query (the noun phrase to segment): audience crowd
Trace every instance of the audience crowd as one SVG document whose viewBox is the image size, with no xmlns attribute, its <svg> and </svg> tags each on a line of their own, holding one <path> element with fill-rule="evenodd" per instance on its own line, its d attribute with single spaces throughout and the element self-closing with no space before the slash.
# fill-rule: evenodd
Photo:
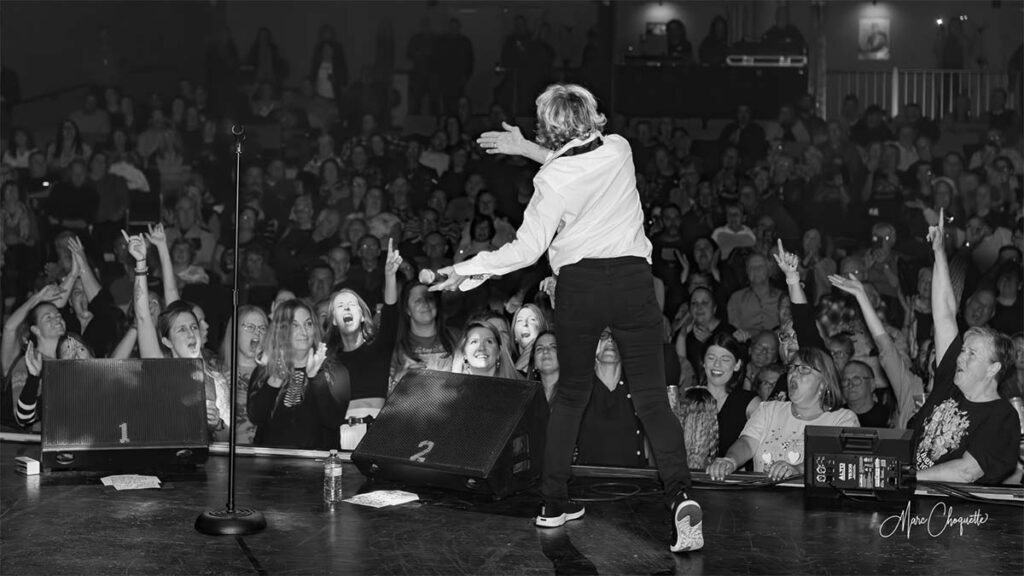
<svg viewBox="0 0 1024 576">
<path fill-rule="evenodd" d="M 473 291 L 438 294 L 417 281 L 420 270 L 435 270 L 513 241 L 531 197 L 536 166 L 521 159 L 484 154 L 474 140 L 508 120 L 498 103 L 483 117 L 474 115 L 464 88 L 473 60 L 454 21 L 435 48 L 453 61 L 445 77 L 431 78 L 424 59 L 416 91 L 439 94 L 437 126 L 431 134 L 404 133 L 390 126 L 388 99 L 367 73 L 349 76 L 334 30 L 324 27 L 307 76 L 298 87 L 281 85 L 287 69 L 266 29 L 243 61 L 228 35 L 210 57 L 217 80 L 182 79 L 175 93 L 123 94 L 117 86 L 100 86 L 54 127 L 53 140 L 35 143 L 29 129 L 15 126 L 2 149 L 4 422 L 27 428 L 39 425 L 42 362 L 75 358 L 196 358 L 204 362 L 210 437 L 263 445 L 321 449 L 354 447 L 403 375 L 416 368 L 539 381 L 548 400 L 557 393 L 559 364 L 552 299 L 556 284 L 544 259 L 528 269 L 491 279 Z M 742 466 L 780 478 L 802 471 L 804 424 L 913 428 L 916 411 L 927 449 L 916 456 L 922 470 L 948 458 L 934 434 L 963 434 L 937 415 L 952 394 L 942 375 L 973 369 L 970 361 L 948 360 L 962 348 L 1000 365 L 989 375 L 1002 399 L 1024 395 L 1024 340 L 1021 119 L 997 88 L 977 140 L 961 149 L 940 145 L 950 123 L 925 117 L 912 101 L 893 118 L 879 105 L 848 97 L 841 118 L 821 119 L 810 96 L 781 107 L 776 118 L 761 122 L 743 105 L 717 138 L 694 140 L 678 118 L 611 118 L 611 130 L 629 137 L 650 242 L 666 350 L 669 398 L 687 432 L 691 466 L 722 476 Z M 595 386 L 576 457 L 580 463 L 639 465 L 648 457 L 610 332 L 595 349 Z M 988 429 L 970 447 L 984 481 L 1001 482 L 1015 470 L 1020 430 L 1016 420 L 998 436 Z M 231 125 L 249 125 L 238 175 Z M 228 382 L 231 333 L 237 335 L 238 381 Z M 239 389 L 236 422 L 227 422 L 229 386 Z M 241 310 L 231 322 L 231 285 L 237 275 Z M 948 301 L 935 302 L 933 284 L 949 285 Z M 235 221 L 235 178 L 241 203 Z"/>
</svg>

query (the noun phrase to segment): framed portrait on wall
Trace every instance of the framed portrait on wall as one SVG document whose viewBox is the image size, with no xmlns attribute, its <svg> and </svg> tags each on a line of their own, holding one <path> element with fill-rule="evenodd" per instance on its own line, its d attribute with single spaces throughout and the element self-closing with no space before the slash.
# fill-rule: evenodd
<svg viewBox="0 0 1024 576">
<path fill-rule="evenodd" d="M 891 58 L 890 18 L 863 18 L 859 19 L 858 42 L 858 60 L 886 61 Z"/>
</svg>

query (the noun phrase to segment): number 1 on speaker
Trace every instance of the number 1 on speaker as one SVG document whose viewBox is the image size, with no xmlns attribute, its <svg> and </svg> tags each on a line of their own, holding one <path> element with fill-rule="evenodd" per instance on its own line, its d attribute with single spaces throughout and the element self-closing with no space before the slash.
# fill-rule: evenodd
<svg viewBox="0 0 1024 576">
<path fill-rule="evenodd" d="M 119 426 L 121 434 L 120 441 L 121 444 L 126 444 L 130 442 L 130 439 L 128 438 L 127 423 L 123 421 Z"/>
</svg>

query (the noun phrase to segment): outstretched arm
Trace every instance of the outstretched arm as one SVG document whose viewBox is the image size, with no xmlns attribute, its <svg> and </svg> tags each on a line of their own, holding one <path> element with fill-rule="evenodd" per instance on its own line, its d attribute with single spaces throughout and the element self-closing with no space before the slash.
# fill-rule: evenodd
<svg viewBox="0 0 1024 576">
<path fill-rule="evenodd" d="M 7 374 L 20 352 L 20 347 L 18 339 L 18 330 L 20 326 L 26 319 L 30 311 L 39 304 L 45 302 L 54 303 L 62 297 L 62 288 L 55 284 L 49 284 L 28 297 L 24 303 L 16 309 L 8 318 L 3 327 L 2 346 L 0 350 L 0 368 L 3 374 Z"/>
<path fill-rule="evenodd" d="M 792 304 L 807 304 L 808 300 L 806 294 L 800 281 L 800 273 L 799 269 L 800 263 L 799 257 L 792 253 L 785 251 L 780 238 L 777 245 L 779 251 L 773 254 L 775 260 L 784 274 Z"/>
<path fill-rule="evenodd" d="M 180 295 L 178 290 L 177 281 L 166 240 L 163 224 L 158 223 L 154 225 L 149 225 L 149 230 L 146 239 L 157 248 L 160 264 L 165 306 L 180 299 Z"/>
<path fill-rule="evenodd" d="M 81 242 L 77 237 L 74 236 L 68 239 L 68 246 L 79 272 L 79 276 L 82 280 L 84 291 L 90 303 L 101 291 L 102 287 L 90 265 Z"/>
<path fill-rule="evenodd" d="M 135 259 L 133 303 L 138 335 L 139 354 L 141 358 L 163 358 L 163 352 L 160 347 L 159 341 L 154 321 L 150 314 L 147 278 L 148 270 L 146 262 L 146 241 L 141 235 L 129 236 L 123 230 L 122 233 L 128 242 L 128 251 Z"/>
<path fill-rule="evenodd" d="M 503 131 L 492 131 L 481 133 L 476 142 L 489 154 L 502 154 L 523 156 L 541 164 L 545 163 L 552 151 L 524 138 L 519 128 L 502 122 Z"/>
<path fill-rule="evenodd" d="M 933 271 L 931 302 L 935 334 L 934 344 L 937 361 L 941 361 L 949 347 L 957 336 L 959 330 L 956 322 L 957 304 L 951 280 L 949 265 L 945 251 L 944 210 L 940 209 L 937 226 L 929 227 L 928 239 L 932 244 L 935 260 Z"/>
</svg>

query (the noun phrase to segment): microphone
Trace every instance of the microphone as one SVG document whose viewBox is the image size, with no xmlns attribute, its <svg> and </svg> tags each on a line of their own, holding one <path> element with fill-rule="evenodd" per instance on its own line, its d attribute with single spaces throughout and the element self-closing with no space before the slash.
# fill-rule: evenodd
<svg viewBox="0 0 1024 576">
<path fill-rule="evenodd" d="M 231 126 L 231 132 L 238 141 L 244 141 L 245 139 L 246 133 L 244 125 L 240 124 L 236 124 Z"/>
<path fill-rule="evenodd" d="M 428 286 L 433 284 L 437 281 L 442 281 L 448 276 L 431 269 L 422 269 L 417 276 L 420 283 Z"/>
</svg>

